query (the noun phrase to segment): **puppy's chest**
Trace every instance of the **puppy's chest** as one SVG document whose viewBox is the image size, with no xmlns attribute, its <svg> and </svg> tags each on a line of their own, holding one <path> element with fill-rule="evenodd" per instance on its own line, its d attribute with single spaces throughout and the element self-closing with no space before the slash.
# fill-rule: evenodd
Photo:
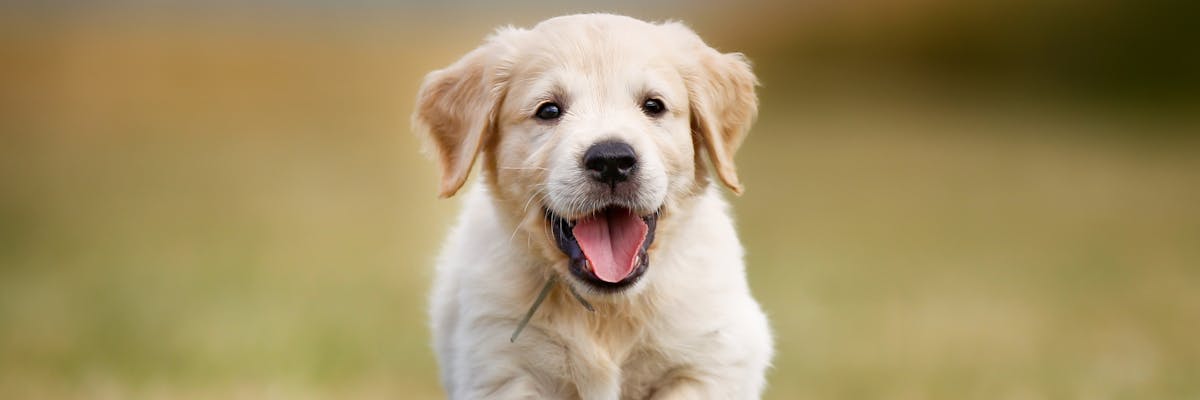
<svg viewBox="0 0 1200 400">
<path fill-rule="evenodd" d="M 670 339 L 661 332 L 632 326 L 625 329 L 606 332 L 594 336 L 570 338 L 567 347 L 567 369 L 575 374 L 564 374 L 559 377 L 569 380 L 581 378 L 592 382 L 599 381 L 598 377 L 611 377 L 619 388 L 620 399 L 645 399 L 669 380 L 674 372 L 688 367 L 690 356 L 678 352 L 679 348 L 668 344 Z M 573 382 L 577 388 L 582 382 Z"/>
<path fill-rule="evenodd" d="M 682 366 L 673 363 L 679 361 L 669 359 L 659 352 L 652 349 L 647 348 L 633 353 L 622 363 L 620 372 L 621 380 L 621 399 L 647 399 L 655 390 L 664 385 L 671 379 L 671 374 Z"/>
</svg>

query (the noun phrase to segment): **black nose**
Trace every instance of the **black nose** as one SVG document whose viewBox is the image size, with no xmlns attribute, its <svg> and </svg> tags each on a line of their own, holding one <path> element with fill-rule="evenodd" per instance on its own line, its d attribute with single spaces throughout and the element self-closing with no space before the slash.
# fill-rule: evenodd
<svg viewBox="0 0 1200 400">
<path fill-rule="evenodd" d="M 598 181 L 612 185 L 621 182 L 626 181 L 636 167 L 637 159 L 632 147 L 626 143 L 618 141 L 604 141 L 591 146 L 584 155 L 584 164 L 592 177 Z"/>
</svg>

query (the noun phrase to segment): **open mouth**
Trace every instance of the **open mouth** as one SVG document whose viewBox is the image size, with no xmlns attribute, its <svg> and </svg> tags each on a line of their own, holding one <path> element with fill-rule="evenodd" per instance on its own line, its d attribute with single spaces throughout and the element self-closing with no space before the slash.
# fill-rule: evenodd
<svg viewBox="0 0 1200 400">
<path fill-rule="evenodd" d="M 547 211 L 547 218 L 559 249 L 570 258 L 568 268 L 572 275 L 598 289 L 606 291 L 618 291 L 634 284 L 643 275 L 649 264 L 647 250 L 653 241 L 658 216 L 657 212 L 642 217 L 626 207 L 610 206 L 591 215 L 574 221 L 567 220 Z"/>
</svg>

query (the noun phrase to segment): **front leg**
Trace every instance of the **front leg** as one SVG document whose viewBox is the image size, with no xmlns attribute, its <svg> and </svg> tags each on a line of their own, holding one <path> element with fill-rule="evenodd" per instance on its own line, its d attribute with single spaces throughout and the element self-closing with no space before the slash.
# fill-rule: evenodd
<svg viewBox="0 0 1200 400">
<path fill-rule="evenodd" d="M 452 393 L 450 398 L 456 400 L 478 400 L 489 399 L 522 400 L 531 400 L 547 398 L 538 391 L 535 384 L 528 377 L 520 376 L 507 376 L 505 377 L 491 377 L 484 380 L 471 382 L 461 393 Z"/>
<path fill-rule="evenodd" d="M 709 351 L 693 354 L 698 356 L 688 365 L 678 367 L 664 377 L 648 398 L 654 400 L 720 399 L 737 400 L 759 399 L 765 384 L 764 375 L 772 355 L 770 335 L 766 329 L 751 329 L 740 331 L 731 329 L 710 335 L 709 339 L 717 339 L 704 346 Z"/>
<path fill-rule="evenodd" d="M 664 386 L 655 391 L 651 397 L 651 400 L 699 400 L 713 398 L 712 396 L 706 396 L 707 391 L 702 383 L 696 380 L 687 378 L 678 378 L 672 380 Z"/>
<path fill-rule="evenodd" d="M 687 377 L 678 377 L 670 380 L 664 385 L 659 388 L 650 396 L 650 400 L 707 400 L 718 399 L 739 400 L 758 399 L 760 395 L 760 388 L 756 385 L 746 385 L 742 379 L 727 379 L 711 378 L 703 379 Z"/>
<path fill-rule="evenodd" d="M 745 297 L 741 307 L 726 315 L 727 323 L 716 327 L 684 325 L 675 332 L 709 332 L 700 336 L 688 347 L 706 351 L 685 353 L 691 359 L 667 376 L 652 394 L 651 399 L 723 399 L 744 400 L 759 399 L 765 386 L 765 374 L 773 354 L 773 341 L 765 316 L 751 298 Z M 677 334 L 670 337 L 677 341 L 681 335 Z"/>
<path fill-rule="evenodd" d="M 501 399 L 568 399 L 591 400 L 620 400 L 620 369 L 605 357 L 586 358 L 578 357 L 567 357 L 564 348 L 552 342 L 540 332 L 528 332 L 530 344 L 497 344 L 502 348 L 492 349 L 480 349 L 466 357 L 473 366 L 471 376 L 463 376 L 460 382 L 464 382 L 462 390 L 449 396 L 454 400 Z"/>
</svg>

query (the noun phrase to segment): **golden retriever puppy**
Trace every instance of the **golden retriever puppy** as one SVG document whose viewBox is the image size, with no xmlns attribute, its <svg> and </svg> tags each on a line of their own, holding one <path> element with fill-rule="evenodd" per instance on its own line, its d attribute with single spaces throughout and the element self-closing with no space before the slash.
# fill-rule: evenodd
<svg viewBox="0 0 1200 400">
<path fill-rule="evenodd" d="M 747 288 L 741 247 L 720 188 L 710 183 L 709 171 L 735 194 L 741 191 L 732 158 L 757 113 L 756 79 L 743 55 L 716 52 L 682 23 L 649 23 L 623 16 L 588 14 L 552 18 L 529 29 L 501 28 L 460 60 L 427 76 L 419 94 L 413 123 L 441 164 L 441 197 L 453 196 L 463 185 L 478 158 L 482 177 L 467 190 L 463 212 L 438 261 L 431 303 L 432 329 L 444 387 L 451 399 L 750 399 L 760 397 L 774 348 L 767 319 Z"/>
</svg>

